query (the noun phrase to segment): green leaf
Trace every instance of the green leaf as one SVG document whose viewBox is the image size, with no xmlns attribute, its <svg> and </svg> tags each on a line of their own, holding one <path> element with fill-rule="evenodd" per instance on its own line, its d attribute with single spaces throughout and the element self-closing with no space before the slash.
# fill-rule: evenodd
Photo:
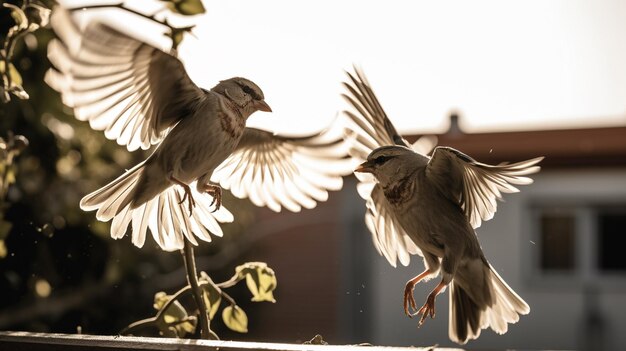
<svg viewBox="0 0 626 351">
<path fill-rule="evenodd" d="M 18 28 L 18 30 L 22 30 L 27 28 L 28 26 L 28 21 L 26 16 L 23 10 L 19 7 L 12 4 L 7 3 L 3 3 L 3 6 L 10 9 L 11 11 L 11 16 L 15 22 Z"/>
<path fill-rule="evenodd" d="M 235 305 L 231 305 L 224 308 L 222 313 L 222 317 L 225 324 L 228 328 L 234 331 L 241 333 L 247 333 L 248 331 L 247 327 L 248 323 L 248 319 L 245 313 L 239 306 Z"/>
<path fill-rule="evenodd" d="M 173 31 L 172 34 L 172 46 L 174 49 L 178 48 L 184 37 L 184 33 L 186 32 L 180 31 Z"/>
<path fill-rule="evenodd" d="M 9 167 L 5 174 L 5 177 L 6 183 L 2 185 L 5 186 L 9 186 L 15 183 L 16 179 L 15 174 L 15 170 L 13 166 L 14 165 L 9 165 Z"/>
<path fill-rule="evenodd" d="M 22 78 L 19 72 L 13 64 L 9 62 L 9 66 L 8 75 L 10 77 L 11 81 L 11 86 L 17 85 L 21 85 L 23 83 Z M 5 64 L 5 60 L 0 60 L 0 73 L 2 74 L 6 74 Z"/>
<path fill-rule="evenodd" d="M 8 91 L 16 96 L 21 99 L 28 99 L 29 97 L 22 87 L 22 82 L 23 84 L 22 78 L 19 72 L 12 63 L 9 63 L 8 76 L 11 80 L 9 88 L 3 94 Z M 6 65 L 4 60 L 0 60 L 0 73 L 6 76 Z M 4 83 L 6 88 L 6 81 L 5 83 Z"/>
<path fill-rule="evenodd" d="M 0 258 L 5 258 L 7 254 L 7 250 L 6 245 L 4 240 L 0 240 Z"/>
<path fill-rule="evenodd" d="M 277 286 L 277 280 L 274 271 L 263 262 L 248 262 L 248 263 L 241 265 L 236 268 L 237 274 L 241 280 L 245 277 L 247 286 L 253 296 L 251 301 L 258 302 L 263 301 L 276 302 L 273 293 Z"/>
<path fill-rule="evenodd" d="M 172 40 L 172 49 L 176 50 L 184 38 L 184 34 L 189 32 L 189 34 L 194 27 L 195 26 L 186 26 L 188 27 L 175 28 L 171 28 L 170 32 L 163 34 Z"/>
<path fill-rule="evenodd" d="M 178 301 L 174 301 L 162 314 L 163 317 L 156 321 L 156 324 L 163 336 L 172 337 L 184 337 L 187 333 L 191 334 L 195 332 L 197 321 L 194 317 L 189 317 L 186 310 L 184 308 Z M 164 292 L 159 292 L 155 294 L 154 303 L 154 308 L 160 311 L 172 297 Z"/>
<path fill-rule="evenodd" d="M 212 320 L 218 311 L 220 306 L 221 300 L 221 293 L 212 282 L 209 276 L 203 271 L 200 274 L 199 283 L 208 283 L 202 285 L 204 292 L 203 296 L 207 308 L 209 313 L 209 319 Z"/>
<path fill-rule="evenodd" d="M 167 3 L 166 5 L 169 10 L 175 13 L 188 16 L 201 14 L 206 12 L 201 0 L 160 0 Z"/>
</svg>

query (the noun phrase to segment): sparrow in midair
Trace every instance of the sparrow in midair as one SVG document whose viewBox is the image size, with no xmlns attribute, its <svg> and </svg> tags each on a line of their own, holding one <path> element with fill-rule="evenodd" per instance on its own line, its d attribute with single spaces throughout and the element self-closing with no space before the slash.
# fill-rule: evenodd
<svg viewBox="0 0 626 351">
<path fill-rule="evenodd" d="M 345 115 L 353 124 L 347 131 L 347 139 L 353 142 L 352 155 L 365 161 L 355 171 L 360 181 L 359 192 L 366 201 L 366 223 L 372 235 L 375 247 L 394 267 L 398 258 L 403 265 L 408 265 L 412 253 L 424 257 L 425 270 L 407 282 L 404 292 L 404 311 L 409 317 L 420 314 L 419 326 L 429 317 L 435 318 L 435 297 L 450 285 L 450 304 L 449 337 L 460 345 L 478 337 L 482 329 L 489 327 L 501 335 L 507 331 L 507 324 L 518 322 L 520 314 L 527 314 L 530 310 L 526 302 L 509 287 L 485 258 L 475 232 L 483 220 L 491 220 L 496 210 L 496 200 L 501 199 L 502 193 L 511 193 L 519 191 L 514 185 L 531 184 L 532 180 L 525 176 L 538 172 L 542 157 L 511 164 L 489 165 L 477 161 L 459 151 L 449 147 L 436 147 L 430 156 L 420 147 L 428 143 L 418 140 L 418 145 L 411 145 L 398 133 L 382 108 L 364 74 L 355 67 L 355 75 L 348 73 L 349 81 L 343 84 L 348 92 L 342 95 L 356 111 L 345 111 Z M 429 295 L 424 305 L 418 309 L 413 296 L 414 287 L 417 283 L 439 275 L 443 276 L 441 281 Z"/>
<path fill-rule="evenodd" d="M 334 136 L 331 130 L 304 137 L 294 138 L 276 135 L 270 132 L 246 127 L 247 118 L 256 111 L 272 112 L 261 89 L 250 80 L 238 77 L 223 80 L 210 90 L 202 89 L 193 83 L 174 51 L 168 53 L 111 26 L 93 20 L 81 30 L 65 9 L 56 7 L 50 22 L 59 38 L 49 42 L 48 56 L 55 68 L 48 71 L 45 82 L 61 93 L 64 104 L 74 108 L 75 117 L 88 122 L 94 130 L 104 130 L 106 137 L 127 146 L 128 150 L 147 149 L 156 144 L 155 149 L 148 158 L 105 186 L 84 197 L 79 204 L 84 211 L 97 210 L 96 218 L 104 222 L 112 219 L 111 236 L 116 239 L 124 236 L 128 226 L 132 221 L 132 242 L 140 248 L 144 243 L 148 228 L 161 248 L 169 251 L 183 248 L 184 238 L 197 245 L 196 237 L 210 242 L 210 233 L 221 236 L 220 222 L 232 221 L 232 214 L 221 205 L 221 187 L 232 188 L 234 196 L 250 198 L 254 204 L 278 211 L 283 207 L 293 211 L 314 207 L 318 201 L 326 201 L 329 190 L 339 190 L 342 185 L 342 175 L 349 174 L 352 163 L 340 133 Z M 318 162 L 327 167 L 317 167 Z"/>
</svg>

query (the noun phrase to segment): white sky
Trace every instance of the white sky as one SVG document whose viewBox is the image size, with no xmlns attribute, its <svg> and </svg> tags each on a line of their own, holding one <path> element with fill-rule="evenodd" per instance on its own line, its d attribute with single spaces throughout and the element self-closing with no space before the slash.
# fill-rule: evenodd
<svg viewBox="0 0 626 351">
<path fill-rule="evenodd" d="M 346 105 L 339 96 L 344 70 L 356 63 L 362 66 L 392 121 L 404 132 L 441 132 L 446 129 L 450 110 L 460 111 L 465 131 L 555 128 L 626 125 L 626 2 L 618 0 L 584 1 L 398 1 L 332 0 L 301 1 L 285 0 L 204 0 L 207 14 L 194 18 L 196 38 L 186 37 L 179 51 L 193 80 L 204 88 L 211 88 L 219 80 L 241 75 L 256 82 L 265 92 L 266 100 L 274 110 L 274 114 L 258 113 L 250 120 L 251 124 L 283 132 L 302 133 L 323 128 Z"/>
</svg>

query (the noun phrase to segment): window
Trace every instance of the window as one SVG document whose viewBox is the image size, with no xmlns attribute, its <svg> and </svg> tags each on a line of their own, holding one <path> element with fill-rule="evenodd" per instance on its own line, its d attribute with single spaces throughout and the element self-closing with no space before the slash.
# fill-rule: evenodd
<svg viewBox="0 0 626 351">
<path fill-rule="evenodd" d="M 616 272 L 622 272 L 626 273 L 626 254 L 624 245 L 622 244 L 626 238 L 626 208 L 614 208 L 612 209 L 603 209 L 598 212 L 597 220 L 598 234 L 598 258 L 597 263 L 598 267 L 601 271 Z"/>
<path fill-rule="evenodd" d="M 532 207 L 533 218 L 531 241 L 535 244 L 531 252 L 532 276 L 540 280 L 544 277 L 547 282 L 552 279 L 565 280 L 575 282 L 597 282 L 614 281 L 626 283 L 626 246 L 622 244 L 626 237 L 626 204 L 584 204 L 556 205 L 540 204 Z"/>
<path fill-rule="evenodd" d="M 573 270 L 575 267 L 575 251 L 576 247 L 575 228 L 575 218 L 573 215 L 561 214 L 543 213 L 541 216 L 540 243 L 541 251 L 540 266 L 542 270 Z"/>
</svg>

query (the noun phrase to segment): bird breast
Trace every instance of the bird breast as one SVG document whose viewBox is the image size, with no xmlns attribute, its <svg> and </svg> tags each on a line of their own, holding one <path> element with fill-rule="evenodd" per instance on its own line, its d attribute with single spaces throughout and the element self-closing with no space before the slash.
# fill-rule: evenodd
<svg viewBox="0 0 626 351">
<path fill-rule="evenodd" d="M 210 174 L 234 151 L 243 133 L 246 121 L 238 122 L 238 116 L 228 110 L 216 99 L 207 99 L 208 101 L 191 116 L 180 121 L 178 125 L 174 128 L 166 138 L 160 148 L 159 162 L 166 172 L 172 172 L 174 176 L 181 181 L 188 184 L 192 182 L 205 174 Z"/>
<path fill-rule="evenodd" d="M 460 208 L 445 198 L 429 183 L 423 172 L 418 172 L 412 179 L 411 184 L 397 187 L 395 191 L 402 195 L 397 196 L 406 200 L 398 201 L 385 194 L 388 200 L 394 209 L 400 224 L 416 245 L 423 251 L 430 253 L 439 257 L 443 257 L 443 248 L 449 240 L 462 241 L 469 235 L 466 220 Z"/>
<path fill-rule="evenodd" d="M 418 190 L 416 184 L 417 183 L 413 175 L 411 175 L 384 188 L 385 198 L 393 205 L 399 207 L 404 207 L 410 204 L 412 197 L 417 194 Z"/>
<path fill-rule="evenodd" d="M 233 139 L 239 140 L 243 134 L 245 127 L 245 119 L 242 114 L 241 109 L 232 102 L 224 98 L 220 98 L 220 104 L 221 108 L 218 112 L 218 118 L 222 131 Z"/>
</svg>

